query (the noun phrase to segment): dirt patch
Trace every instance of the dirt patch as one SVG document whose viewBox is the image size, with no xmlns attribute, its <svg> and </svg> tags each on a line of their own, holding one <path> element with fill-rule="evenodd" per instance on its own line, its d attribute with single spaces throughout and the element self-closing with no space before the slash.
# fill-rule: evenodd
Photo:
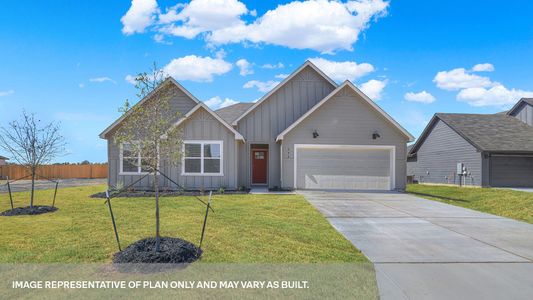
<svg viewBox="0 0 533 300">
<path fill-rule="evenodd" d="M 160 242 L 160 252 L 155 252 L 156 238 L 150 237 L 138 241 L 130 245 L 122 251 L 114 254 L 113 261 L 116 264 L 149 264 L 153 263 L 162 264 L 176 264 L 191 263 L 199 259 L 203 251 L 190 242 L 179 238 L 161 237 Z"/>
<path fill-rule="evenodd" d="M 29 207 L 18 207 L 11 210 L 3 211 L 5 212 L 0 213 L 0 216 L 10 216 L 29 215 L 37 215 L 41 214 L 54 212 L 58 210 L 58 208 L 57 207 L 47 206 L 35 206 L 31 207 L 27 206 Z"/>
</svg>

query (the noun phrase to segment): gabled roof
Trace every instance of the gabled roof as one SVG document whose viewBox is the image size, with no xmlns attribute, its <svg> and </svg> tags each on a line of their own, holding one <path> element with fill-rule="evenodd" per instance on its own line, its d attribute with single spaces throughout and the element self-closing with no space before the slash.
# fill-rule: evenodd
<svg viewBox="0 0 533 300">
<path fill-rule="evenodd" d="M 347 80 L 344 82 L 334 90 L 327 96 L 315 105 L 292 124 L 277 136 L 276 141 L 282 140 L 284 136 L 315 111 L 325 103 L 335 96 L 341 90 L 346 87 L 350 88 L 354 91 L 372 107 L 388 121 L 407 137 L 409 141 L 413 141 L 414 137 L 405 129 L 372 100 L 357 88 L 354 84 Z"/>
<path fill-rule="evenodd" d="M 231 124 L 233 121 L 241 115 L 255 103 L 249 102 L 251 103 L 239 103 L 219 109 L 215 111 L 219 116 L 227 122 Z"/>
<path fill-rule="evenodd" d="M 523 104 L 527 104 L 533 106 L 533 98 L 522 98 L 508 111 L 507 112 L 508 115 L 514 115 L 514 114 L 518 108 L 520 108 Z"/>
<path fill-rule="evenodd" d="M 5 160 L 10 160 L 8 158 L 1 155 L 0 154 L 0 159 Z"/>
<path fill-rule="evenodd" d="M 410 152 L 410 154 L 416 153 L 431 131 L 435 123 L 439 120 L 443 122 L 473 146 L 480 151 L 493 152 L 515 152 L 520 153 L 529 152 L 533 152 L 533 127 L 522 122 L 514 117 L 503 114 L 466 114 L 436 113 L 428 124 Z"/>
<path fill-rule="evenodd" d="M 165 86 L 169 84 L 173 84 L 176 86 L 196 103 L 201 103 L 201 102 L 173 78 L 169 77 L 155 89 L 152 91 L 142 99 L 138 103 L 133 106 L 141 105 L 149 99 L 156 93 L 160 90 Z M 115 128 L 128 116 L 132 113 L 131 109 L 120 117 L 102 132 L 99 136 L 100 138 L 104 139 L 107 134 Z"/>
<path fill-rule="evenodd" d="M 245 141 L 244 137 L 228 123 L 220 117 L 220 116 L 210 109 L 203 102 L 199 102 L 196 106 L 186 113 L 184 117 L 180 118 L 172 127 L 179 126 L 185 122 L 189 117 L 195 113 L 198 109 L 203 108 L 228 129 L 235 135 L 235 139 L 238 140 Z"/>
<path fill-rule="evenodd" d="M 310 61 L 308 60 L 303 64 L 280 83 L 265 95 L 261 98 L 249 108 L 236 119 L 232 123 L 233 126 L 236 126 L 239 121 L 263 102 L 287 83 L 307 67 L 309 67 L 316 71 L 320 75 L 330 83 L 333 87 L 337 87 L 337 84 L 317 67 Z"/>
</svg>

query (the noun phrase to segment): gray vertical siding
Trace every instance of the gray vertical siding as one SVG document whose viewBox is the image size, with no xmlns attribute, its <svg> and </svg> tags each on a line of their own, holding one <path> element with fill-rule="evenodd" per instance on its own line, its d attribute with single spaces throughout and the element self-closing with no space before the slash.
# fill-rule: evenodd
<svg viewBox="0 0 533 300">
<path fill-rule="evenodd" d="M 533 106 L 530 105 L 526 103 L 522 103 L 522 104 L 513 115 L 515 117 L 525 123 L 531 126 L 533 126 Z"/>
<path fill-rule="evenodd" d="M 463 162 L 471 176 L 468 177 L 466 183 L 469 185 L 482 186 L 482 154 L 473 146 L 442 121 L 438 119 L 417 152 L 416 157 L 416 162 L 407 162 L 410 175 L 414 175 L 415 180 L 426 183 L 453 184 L 457 184 L 458 180 L 456 175 L 457 163 Z"/>
<path fill-rule="evenodd" d="M 348 88 L 344 88 L 337 94 L 288 133 L 283 140 L 283 171 L 282 186 L 286 188 L 293 188 L 294 180 L 294 144 L 322 144 L 345 145 L 384 145 L 396 147 L 396 172 L 395 176 L 397 189 L 404 189 L 406 178 L 406 144 L 408 139 L 403 134 L 352 90 Z M 373 140 L 371 135 L 376 131 L 380 132 L 381 138 Z M 315 139 L 312 135 L 314 130 L 318 131 L 319 137 Z"/>
<path fill-rule="evenodd" d="M 171 163 L 168 159 L 162 157 L 162 166 L 159 168 L 166 174 L 183 187 L 187 189 L 210 189 L 222 187 L 234 190 L 237 186 L 237 166 L 238 144 L 233 133 L 205 110 L 202 108 L 197 111 L 186 121 L 182 124 L 183 132 L 183 139 L 192 140 L 223 140 L 223 170 L 224 176 L 181 176 L 181 165 L 175 163 Z M 139 179 L 143 175 L 120 175 L 120 146 L 114 143 L 113 132 L 107 136 L 108 144 L 108 153 L 109 171 L 108 184 L 111 186 L 126 186 Z M 178 112 L 182 115 L 184 115 L 198 104 L 176 87 L 172 86 L 175 93 L 171 101 L 171 109 L 174 114 Z M 151 176 L 148 176 L 134 186 L 138 189 L 151 189 L 153 185 Z M 160 179 L 160 186 L 163 188 L 175 189 L 177 187 L 166 179 Z"/>
<path fill-rule="evenodd" d="M 242 155 L 239 158 L 239 186 L 249 186 L 251 174 L 250 159 L 250 153 L 249 149 L 251 144 L 269 144 L 269 187 L 281 186 L 280 179 L 280 144 L 275 142 L 276 136 L 289 126 L 302 115 L 331 92 L 335 87 L 318 73 L 310 67 L 306 67 L 282 87 L 266 99 L 250 113 L 238 122 L 237 129 L 246 139 L 246 144 L 239 145 L 239 150 Z"/>
</svg>

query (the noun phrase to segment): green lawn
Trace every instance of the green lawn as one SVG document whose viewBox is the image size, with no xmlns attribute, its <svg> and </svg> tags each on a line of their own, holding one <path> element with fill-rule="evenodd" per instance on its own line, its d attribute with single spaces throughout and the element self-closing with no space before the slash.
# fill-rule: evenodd
<svg viewBox="0 0 533 300">
<path fill-rule="evenodd" d="M 504 189 L 484 188 L 465 188 L 419 184 L 412 184 L 407 186 L 407 192 L 429 199 L 472 209 L 488 213 L 531 223 L 533 223 L 533 193 L 522 192 Z"/>
<path fill-rule="evenodd" d="M 207 227 L 202 262 L 243 262 L 247 263 L 294 262 L 367 262 L 366 258 L 342 236 L 300 195 L 221 195 L 212 197 L 215 213 L 210 214 Z M 55 213 L 34 216 L 0 217 L 0 263 L 39 262 L 108 262 L 117 250 L 108 209 L 103 199 L 91 199 L 89 195 L 104 190 L 104 185 L 59 189 L 56 204 L 60 209 Z M 162 235 L 183 238 L 198 244 L 205 207 L 193 197 L 169 197 L 161 199 L 161 222 Z M 112 203 L 123 248 L 137 240 L 154 234 L 154 198 L 115 198 Z M 37 204 L 49 204 L 53 191 L 37 191 Z M 14 206 L 28 206 L 28 193 L 16 193 Z M 10 209 L 8 195 L 0 193 L 0 211 Z"/>
</svg>

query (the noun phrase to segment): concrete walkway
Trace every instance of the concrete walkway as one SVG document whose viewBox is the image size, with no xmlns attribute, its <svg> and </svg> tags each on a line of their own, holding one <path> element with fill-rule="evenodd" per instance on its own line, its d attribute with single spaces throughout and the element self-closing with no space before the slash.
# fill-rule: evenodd
<svg viewBox="0 0 533 300">
<path fill-rule="evenodd" d="M 375 265 L 377 278 L 381 299 L 533 299 L 533 225 L 438 202 L 419 198 L 408 194 L 389 192 L 363 193 L 351 192 L 300 191 L 327 219 L 330 223 L 369 258 Z"/>
</svg>

